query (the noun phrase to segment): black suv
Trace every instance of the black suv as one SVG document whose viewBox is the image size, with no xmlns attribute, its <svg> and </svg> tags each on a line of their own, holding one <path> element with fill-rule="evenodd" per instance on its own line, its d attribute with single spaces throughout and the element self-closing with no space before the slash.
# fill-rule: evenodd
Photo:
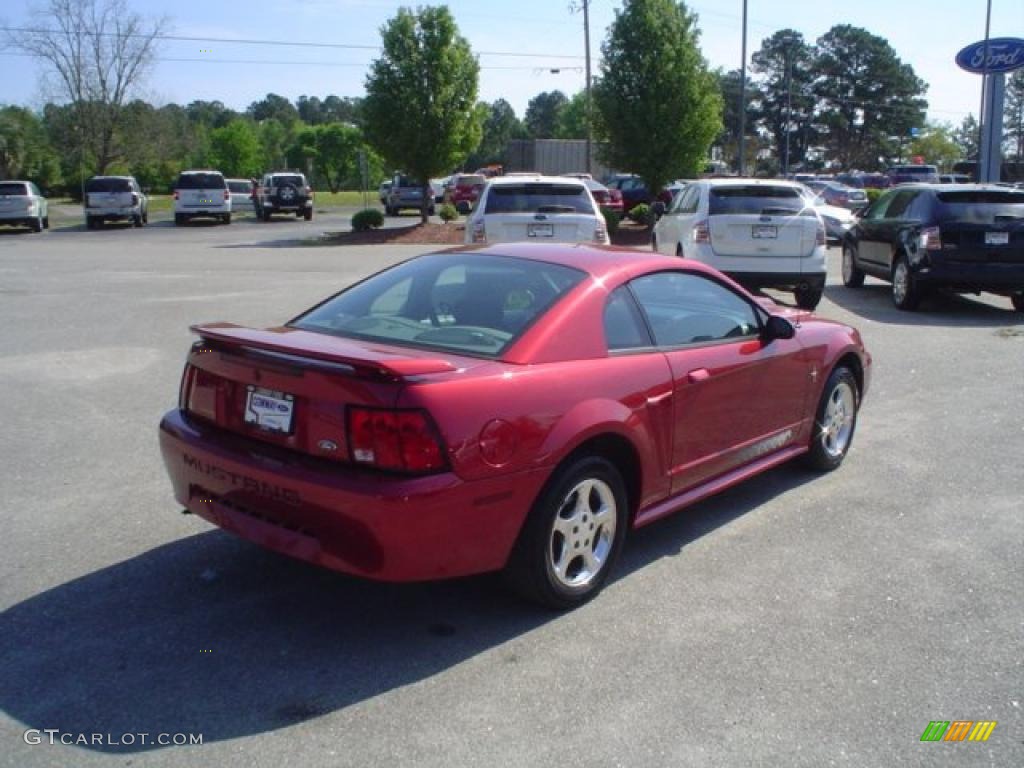
<svg viewBox="0 0 1024 768">
<path fill-rule="evenodd" d="M 309 221 L 313 215 L 313 191 L 303 174 L 294 172 L 277 172 L 265 174 L 256 189 L 254 203 L 257 217 L 268 222 L 274 213 L 292 213 Z"/>
<path fill-rule="evenodd" d="M 1024 191 L 992 185 L 966 184 L 912 184 L 891 188 L 864 211 L 849 231 L 843 245 L 842 274 L 844 285 L 853 288 L 861 286 L 867 274 L 892 282 L 892 300 L 902 310 L 914 310 L 931 289 L 942 288 L 961 293 L 990 292 L 1008 296 L 1017 310 L 1024 312 Z"/>
</svg>

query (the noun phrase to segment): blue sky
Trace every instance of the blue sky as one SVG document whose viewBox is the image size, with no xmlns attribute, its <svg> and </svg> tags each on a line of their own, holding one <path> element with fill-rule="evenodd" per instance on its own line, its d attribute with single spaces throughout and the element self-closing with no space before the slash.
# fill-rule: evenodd
<svg viewBox="0 0 1024 768">
<path fill-rule="evenodd" d="M 749 0 L 748 57 L 775 30 L 792 26 L 812 42 L 837 22 L 860 26 L 887 39 L 900 56 L 928 83 L 929 118 L 957 124 L 969 112 L 978 113 L 981 78 L 960 71 L 952 61 L 959 48 L 984 37 L 986 0 Z M 372 50 L 168 41 L 162 45 L 159 60 L 141 95 L 154 103 L 217 99 L 238 110 L 271 91 L 293 99 L 302 94 L 360 96 Z M 584 87 L 582 15 L 571 13 L 569 0 L 453 0 L 447 3 L 481 63 L 480 99 L 506 98 L 522 117 L 528 100 L 539 92 L 559 88 L 570 95 Z M 380 28 L 405 3 L 390 0 L 126 0 L 133 9 L 148 16 L 168 15 L 174 35 L 376 46 Z M 742 0 L 702 0 L 689 4 L 699 14 L 703 51 L 711 66 L 739 67 Z M 33 62 L 0 49 L 0 102 L 40 106 L 46 99 Z M 992 36 L 1024 36 L 1024 1 L 992 0 Z M 597 74 L 601 43 L 621 1 L 591 0 L 591 45 Z M 46 21 L 32 14 L 33 0 L 4 0 L 0 5 L 0 23 L 13 26 Z M 166 59 L 200 59 L 191 63 Z"/>
</svg>

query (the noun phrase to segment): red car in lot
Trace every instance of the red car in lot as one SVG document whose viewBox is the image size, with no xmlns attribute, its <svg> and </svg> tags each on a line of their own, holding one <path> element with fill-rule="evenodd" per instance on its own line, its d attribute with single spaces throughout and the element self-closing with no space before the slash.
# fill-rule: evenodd
<svg viewBox="0 0 1024 768">
<path fill-rule="evenodd" d="M 159 430 L 162 453 L 178 503 L 217 526 L 271 549 L 337 570 L 381 580 L 425 580 L 502 570 L 518 592 L 552 607 L 571 607 L 593 596 L 606 582 L 626 533 L 798 455 L 822 471 L 838 467 L 850 447 L 860 403 L 870 380 L 870 359 L 855 329 L 758 299 L 709 267 L 656 254 L 589 245 L 504 244 L 480 249 L 472 247 L 413 258 L 350 287 L 280 327 L 258 330 L 225 323 L 200 325 L 185 367 L 178 406 L 165 415 Z"/>
<path fill-rule="evenodd" d="M 487 181 L 486 177 L 480 174 L 457 174 L 452 178 L 449 190 L 449 200 L 456 208 L 458 212 L 465 214 L 470 212 L 478 199 Z"/>
</svg>

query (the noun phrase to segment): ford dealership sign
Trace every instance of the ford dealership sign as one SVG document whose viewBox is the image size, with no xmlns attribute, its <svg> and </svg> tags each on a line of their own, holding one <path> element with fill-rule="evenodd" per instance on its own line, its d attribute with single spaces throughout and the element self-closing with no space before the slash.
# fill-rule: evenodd
<svg viewBox="0 0 1024 768">
<path fill-rule="evenodd" d="M 986 41 L 980 41 L 963 48 L 956 56 L 956 63 L 964 70 L 978 74 L 989 74 L 1010 72 L 1024 65 L 1024 39 L 1016 38 L 993 38 Z"/>
</svg>

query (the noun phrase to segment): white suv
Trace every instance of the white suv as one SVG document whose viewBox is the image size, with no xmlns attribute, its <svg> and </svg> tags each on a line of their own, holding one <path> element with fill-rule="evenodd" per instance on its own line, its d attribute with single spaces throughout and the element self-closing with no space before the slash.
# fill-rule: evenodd
<svg viewBox="0 0 1024 768">
<path fill-rule="evenodd" d="M 748 288 L 755 289 L 769 287 L 793 291 L 798 307 L 814 310 L 820 300 L 825 286 L 826 272 L 825 258 L 826 238 L 825 226 L 815 208 L 805 200 L 803 187 L 796 182 L 737 178 L 700 180 L 690 183 L 661 215 L 654 228 L 652 244 L 654 250 L 696 260 L 714 267 Z"/>
<path fill-rule="evenodd" d="M 472 244 L 511 242 L 594 242 L 605 244 L 610 242 L 604 218 L 584 182 L 574 178 L 531 175 L 492 178 L 481 194 L 478 202 L 466 225 L 465 243 Z"/>
<path fill-rule="evenodd" d="M 174 189 L 174 217 L 176 225 L 181 225 L 194 217 L 208 217 L 220 219 L 226 224 L 231 224 L 232 204 L 231 195 L 224 176 L 219 171 L 209 170 L 194 170 L 182 172 L 179 176 Z"/>
</svg>

